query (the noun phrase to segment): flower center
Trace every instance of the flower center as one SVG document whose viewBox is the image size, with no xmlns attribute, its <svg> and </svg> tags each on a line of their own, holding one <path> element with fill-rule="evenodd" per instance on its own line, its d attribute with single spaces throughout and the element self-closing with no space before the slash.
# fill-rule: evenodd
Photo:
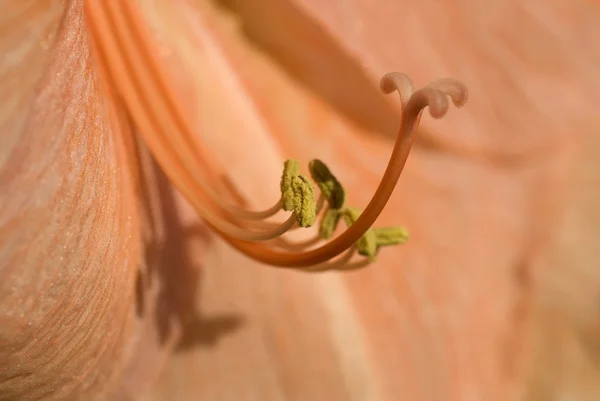
<svg viewBox="0 0 600 401">
<path fill-rule="evenodd" d="M 208 225 L 232 246 L 249 257 L 272 266 L 314 271 L 337 269 L 346 270 L 365 266 L 374 260 L 380 247 L 404 243 L 409 238 L 406 229 L 399 227 L 371 228 L 373 224 L 387 203 L 406 163 L 423 110 L 428 106 L 431 117 L 442 118 L 449 108 L 448 97 L 457 108 L 467 101 L 467 89 L 462 83 L 453 79 L 440 79 L 416 91 L 408 75 L 400 73 L 387 73 L 380 82 L 383 93 L 399 92 L 402 106 L 402 120 L 387 168 L 373 197 L 363 211 L 345 205 L 346 194 L 343 187 L 322 161 L 313 159 L 307 168 L 319 192 L 317 200 L 312 180 L 301 174 L 300 164 L 293 160 L 285 161 L 281 184 L 281 198 L 272 206 L 262 211 L 255 211 L 244 208 L 235 189 L 221 178 L 223 169 L 194 137 L 191 125 L 186 119 L 154 49 L 148 39 L 150 34 L 131 1 L 112 2 L 110 6 L 94 0 L 87 0 L 84 6 L 102 70 L 122 98 L 126 109 L 151 152 L 174 185 L 186 198 Z M 299 243 L 291 242 L 283 236 L 288 231 L 312 226 L 320 214 L 318 234 L 312 239 Z M 286 221 L 278 223 L 270 220 L 281 210 L 290 213 Z M 331 239 L 341 220 L 347 227 L 340 235 Z M 356 252 L 359 260 L 354 262 Z"/>
</svg>

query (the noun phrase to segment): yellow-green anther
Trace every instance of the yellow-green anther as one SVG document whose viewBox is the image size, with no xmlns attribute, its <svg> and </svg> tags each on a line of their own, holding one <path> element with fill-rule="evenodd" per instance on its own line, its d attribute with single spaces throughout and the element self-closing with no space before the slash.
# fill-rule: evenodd
<svg viewBox="0 0 600 401">
<path fill-rule="evenodd" d="M 316 203 L 314 195 L 314 189 L 308 178 L 302 175 L 293 176 L 291 182 L 291 187 L 293 194 L 292 199 L 293 207 L 292 209 L 296 216 L 298 225 L 302 227 L 309 227 L 313 225 L 316 219 Z"/>
<path fill-rule="evenodd" d="M 345 192 L 343 187 L 325 164 L 316 158 L 309 163 L 309 169 L 311 176 L 332 209 L 340 209 L 343 207 L 345 200 Z"/>
<path fill-rule="evenodd" d="M 282 208 L 286 211 L 292 211 L 295 215 L 299 226 L 304 227 L 309 227 L 313 225 L 316 219 L 316 203 L 314 195 L 314 189 L 308 178 L 300 174 L 300 166 L 298 162 L 294 160 L 288 160 L 284 162 L 284 169 L 280 183 Z"/>
<path fill-rule="evenodd" d="M 357 251 L 360 255 L 369 257 L 373 261 L 377 253 L 378 249 L 377 239 L 375 234 L 371 228 L 362 235 L 356 243 L 356 247 Z"/>
<path fill-rule="evenodd" d="M 300 164 L 295 160 L 286 160 L 284 163 L 284 168 L 282 176 L 280 185 L 282 198 L 282 208 L 286 211 L 294 211 L 294 193 L 292 187 L 292 183 L 293 177 L 297 177 L 300 173 Z"/>
<path fill-rule="evenodd" d="M 395 227 L 371 228 L 364 233 L 356 243 L 356 249 L 359 254 L 367 257 L 371 260 L 374 261 L 379 248 L 383 246 L 402 244 L 408 240 L 409 236 L 407 228 L 397 226 Z M 348 226 L 352 225 L 359 217 L 361 213 L 360 210 L 353 208 L 346 208 L 341 212 L 345 221 Z"/>
<path fill-rule="evenodd" d="M 368 229 L 359 239 L 356 243 L 356 247 L 357 251 L 360 255 L 366 256 L 373 260 L 377 253 L 378 247 L 377 242 L 377 238 L 373 229 Z M 349 227 L 351 225 L 357 220 L 361 213 L 358 209 L 352 208 L 347 208 L 343 210 L 343 216 L 346 223 Z"/>
<path fill-rule="evenodd" d="M 320 223 L 319 232 L 319 236 L 323 239 L 327 239 L 331 238 L 336 229 L 341 217 L 342 217 L 342 213 L 338 209 L 327 208 L 323 215 Z"/>
<path fill-rule="evenodd" d="M 403 227 L 398 226 L 392 227 L 374 228 L 373 230 L 375 234 L 377 242 L 377 247 L 383 246 L 396 245 L 406 243 L 409 238 L 409 234 L 407 229 Z"/>
<path fill-rule="evenodd" d="M 359 209 L 355 208 L 345 208 L 340 212 L 343 216 L 344 220 L 348 226 L 351 226 L 359 217 L 361 213 Z"/>
</svg>

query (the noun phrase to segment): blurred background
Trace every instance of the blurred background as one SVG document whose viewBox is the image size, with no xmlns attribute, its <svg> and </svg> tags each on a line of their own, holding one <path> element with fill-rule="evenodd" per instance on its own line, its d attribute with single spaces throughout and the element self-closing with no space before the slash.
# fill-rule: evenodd
<svg viewBox="0 0 600 401">
<path fill-rule="evenodd" d="M 381 75 L 394 70 L 410 75 L 418 88 L 444 76 L 459 79 L 470 89 L 467 106 L 435 121 L 425 112 L 417 140 L 396 191 L 377 224 L 403 224 L 411 230 L 410 243 L 381 251 L 377 263 L 359 272 L 311 275 L 270 269 L 241 256 L 208 229 L 166 179 L 140 141 L 140 159 L 133 163 L 123 139 L 137 128 L 114 121 L 126 112 L 99 70 L 81 0 L 0 2 L 0 222 L 0 268 L 5 278 L 0 285 L 0 400 L 248 400 L 277 401 L 598 400 L 600 396 L 600 138 L 600 6 L 591 0 L 454 1 L 421 0 L 135 0 L 153 34 L 152 41 L 201 141 L 226 167 L 232 181 L 257 209 L 276 200 L 283 159 L 325 159 L 348 191 L 351 205 L 366 206 L 386 167 L 401 116 L 398 96 L 383 96 L 378 89 Z"/>
</svg>

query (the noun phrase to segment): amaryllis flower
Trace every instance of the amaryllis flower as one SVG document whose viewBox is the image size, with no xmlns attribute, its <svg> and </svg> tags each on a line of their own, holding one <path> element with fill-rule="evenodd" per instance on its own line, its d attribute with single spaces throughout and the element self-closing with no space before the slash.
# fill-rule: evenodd
<svg viewBox="0 0 600 401">
<path fill-rule="evenodd" d="M 4 95 L 0 110 L 0 364 L 0 400 L 199 400 L 251 399 L 272 400 L 486 400 L 549 399 L 544 394 L 593 395 L 594 360 L 597 306 L 589 300 L 600 291 L 594 265 L 593 185 L 594 141 L 600 122 L 593 109 L 599 98 L 600 35 L 595 6 L 587 1 L 506 3 L 381 1 L 323 2 L 305 0 L 219 1 L 70 1 L 56 2 L 26 1 L 3 4 L 0 79 Z M 411 240 L 400 246 L 377 248 L 405 238 L 405 230 L 375 231 L 400 225 L 408 228 Z"/>
</svg>

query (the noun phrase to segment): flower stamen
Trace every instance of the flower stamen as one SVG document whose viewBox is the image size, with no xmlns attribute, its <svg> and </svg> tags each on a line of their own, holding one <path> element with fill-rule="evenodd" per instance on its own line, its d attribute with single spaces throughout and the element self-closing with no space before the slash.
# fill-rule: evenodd
<svg viewBox="0 0 600 401">
<path fill-rule="evenodd" d="M 408 239 L 405 229 L 398 227 L 371 228 L 388 201 L 406 163 L 423 110 L 428 107 L 432 117 L 441 118 L 449 108 L 448 96 L 458 108 L 467 101 L 467 90 L 463 84 L 453 79 L 438 80 L 419 90 L 415 90 L 413 83 L 404 73 L 389 73 L 382 78 L 380 86 L 384 93 L 399 92 L 402 110 L 402 118 L 397 138 L 387 167 L 375 194 L 363 211 L 345 207 L 346 195 L 342 186 L 321 160 L 313 160 L 309 165 L 310 174 L 320 192 L 319 198 L 315 202 L 314 187 L 307 177 L 301 174 L 297 162 L 286 161 L 281 183 L 282 195 L 273 206 L 261 211 L 247 210 L 245 201 L 225 177 L 224 170 L 198 140 L 164 71 L 157 50 L 149 40 L 151 36 L 133 2 L 114 0 L 100 1 L 86 0 L 85 9 L 100 65 L 114 85 L 140 134 L 165 173 L 210 227 L 232 246 L 251 258 L 272 266 L 299 269 L 308 271 L 339 270 L 362 267 L 374 259 L 380 247 L 403 243 Z M 327 202 L 318 235 L 304 242 L 294 243 L 282 236 L 288 231 L 311 226 Z M 292 212 L 283 223 L 268 221 L 282 210 Z M 331 240 L 341 218 L 346 222 L 347 229 Z M 355 253 L 368 257 L 356 263 L 350 261 Z M 345 252 L 344 256 L 331 261 Z"/>
</svg>

